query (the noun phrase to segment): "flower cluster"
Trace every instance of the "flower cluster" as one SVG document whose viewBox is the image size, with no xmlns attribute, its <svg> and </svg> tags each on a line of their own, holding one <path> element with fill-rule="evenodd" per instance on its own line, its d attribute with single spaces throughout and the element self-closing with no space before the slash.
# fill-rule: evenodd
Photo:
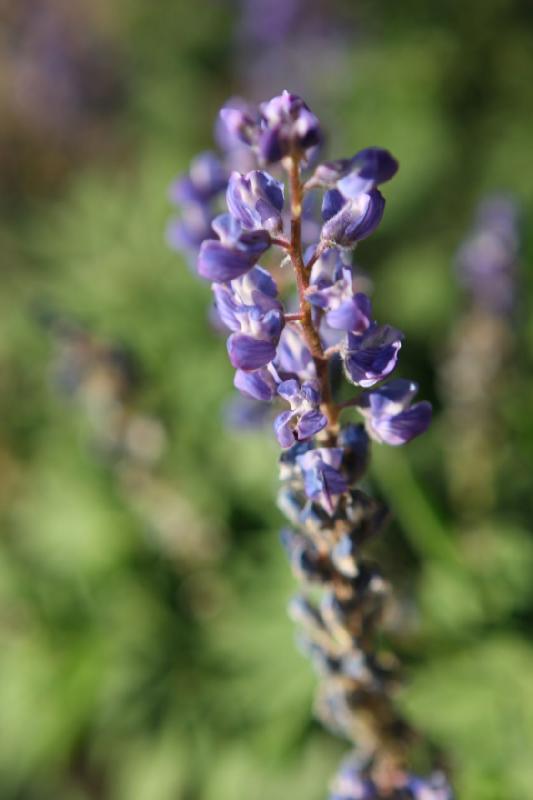
<svg viewBox="0 0 533 800">
<path fill-rule="evenodd" d="M 180 210 L 180 216 L 171 221 L 167 230 L 167 238 L 170 245 L 175 249 L 188 255 L 194 262 L 198 250 L 203 241 L 213 236 L 211 224 L 215 215 L 216 202 L 227 186 L 227 171 L 222 161 L 213 152 L 205 152 L 196 157 L 191 164 L 188 173 L 177 178 L 170 187 L 169 198 Z"/>
<path fill-rule="evenodd" d="M 489 195 L 478 204 L 473 227 L 460 247 L 455 260 L 456 274 L 467 295 L 465 307 L 453 327 L 445 358 L 441 358 L 439 364 L 440 386 L 446 412 L 447 443 L 450 492 L 457 513 L 471 524 L 473 519 L 483 517 L 490 509 L 496 494 L 496 475 L 501 434 L 500 392 L 515 349 L 515 314 L 518 294 L 520 237 L 518 203 L 507 195 Z"/>
<path fill-rule="evenodd" d="M 388 516 L 386 509 L 357 486 L 369 462 L 370 440 L 395 446 L 405 444 L 428 429 L 432 409 L 428 402 L 413 402 L 418 386 L 402 377 L 387 381 L 396 368 L 404 335 L 392 326 L 379 324 L 373 317 L 371 300 L 356 288 L 350 257 L 355 247 L 378 227 L 386 202 L 378 187 L 395 175 L 399 165 L 387 150 L 369 147 L 348 158 L 311 166 L 323 137 L 318 120 L 300 97 L 285 92 L 256 108 L 224 107 L 220 116 L 231 136 L 250 149 L 260 166 L 273 165 L 277 177 L 262 169 L 231 173 L 226 190 L 227 210 L 211 224 L 216 237 L 200 245 L 197 266 L 199 276 L 211 281 L 219 317 L 230 333 L 227 345 L 238 391 L 256 400 L 288 404 L 275 418 L 274 431 L 283 451 L 280 462 L 282 486 L 278 503 L 293 527 L 283 533 L 283 541 L 295 573 L 303 583 L 322 587 L 320 603 L 315 603 L 307 589 L 291 603 L 291 613 L 302 628 L 300 640 L 323 678 L 316 713 L 332 730 L 354 742 L 363 756 L 360 786 L 342 777 L 333 797 L 348 799 L 388 796 L 383 777 L 385 763 L 407 776 L 403 760 L 410 729 L 398 716 L 391 698 L 397 677 L 390 657 L 383 658 L 374 644 L 374 632 L 390 589 L 376 566 L 361 556 L 365 543 L 379 532 Z M 298 293 L 298 310 L 289 311 L 273 275 L 258 263 L 274 247 L 281 252 L 282 265 L 293 265 Z M 321 216 L 312 245 L 303 247 L 302 210 L 307 197 L 322 191 Z M 450 795 L 431 793 L 432 783 L 405 777 L 405 797 L 443 800 Z M 354 395 L 342 402 L 333 391 L 330 372 L 340 360 Z M 340 423 L 343 410 L 357 411 L 361 422 Z"/>
</svg>

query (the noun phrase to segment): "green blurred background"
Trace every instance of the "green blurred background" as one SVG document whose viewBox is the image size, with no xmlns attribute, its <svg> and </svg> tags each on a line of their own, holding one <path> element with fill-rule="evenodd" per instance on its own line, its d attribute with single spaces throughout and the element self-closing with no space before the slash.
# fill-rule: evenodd
<svg viewBox="0 0 533 800">
<path fill-rule="evenodd" d="M 377 317 L 406 331 L 401 373 L 421 382 L 421 394 L 435 404 L 436 418 L 430 433 L 403 451 L 375 448 L 372 488 L 393 507 L 395 518 L 375 551 L 398 589 L 398 631 L 391 633 L 406 665 L 406 682 L 398 703 L 448 753 L 461 800 L 533 800 L 533 540 L 532 536 L 533 346 L 530 215 L 533 209 L 533 6 L 525 0 L 300 2 L 293 17 L 269 34 L 285 3 L 255 0 L 70 2 L 59 0 L 1 0 L 0 5 L 0 255 L 3 289 L 0 295 L 0 794 L 1 800 L 295 800 L 320 800 L 346 746 L 320 730 L 311 713 L 315 677 L 296 649 L 284 606 L 295 586 L 277 539 L 282 518 L 275 508 L 277 448 L 269 431 L 240 433 L 223 424 L 232 378 L 223 341 L 206 322 L 210 291 L 165 243 L 168 185 L 198 151 L 213 147 L 213 122 L 220 104 L 237 93 L 259 101 L 287 89 L 302 93 L 329 132 L 329 153 L 334 158 L 373 144 L 389 148 L 401 162 L 400 174 L 386 189 L 388 205 L 383 226 L 358 252 L 358 261 L 374 281 Z M 468 231 L 477 201 L 494 190 L 510 193 L 521 207 L 520 301 L 512 325 L 512 346 L 490 395 L 491 424 L 485 437 L 492 470 L 480 498 L 458 501 L 452 488 L 459 455 L 439 373 L 466 305 L 451 268 L 455 251 Z M 127 401 L 166 443 L 155 467 L 135 472 L 94 439 L 106 414 L 106 385 L 69 398 L 58 392 L 51 377 L 59 345 L 42 321 L 50 311 L 85 325 L 97 342 L 120 342 L 134 354 L 140 375 Z"/>
</svg>

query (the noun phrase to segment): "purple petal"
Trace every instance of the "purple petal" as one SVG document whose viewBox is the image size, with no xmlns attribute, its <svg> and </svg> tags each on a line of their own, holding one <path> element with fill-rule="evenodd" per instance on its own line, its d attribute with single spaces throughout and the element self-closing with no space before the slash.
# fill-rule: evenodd
<svg viewBox="0 0 533 800">
<path fill-rule="evenodd" d="M 418 385 L 414 382 L 400 378 L 389 382 L 384 386 L 377 389 L 371 392 L 361 395 L 358 404 L 363 408 L 367 405 L 374 416 L 379 416 L 385 414 L 391 416 L 400 412 L 406 409 L 418 391 Z"/>
<path fill-rule="evenodd" d="M 338 180 L 348 174 L 352 166 L 352 159 L 339 159 L 334 161 L 324 162 L 317 166 L 310 181 L 312 185 L 333 188 Z"/>
<path fill-rule="evenodd" d="M 231 214 L 225 213 L 219 215 L 213 220 L 212 225 L 213 229 L 219 238 L 225 245 L 236 246 L 242 233 L 242 226 L 239 220 L 234 217 Z"/>
<path fill-rule="evenodd" d="M 346 202 L 346 198 L 342 195 L 340 191 L 336 189 L 328 190 L 324 195 L 322 205 L 322 219 L 326 222 L 336 215 L 342 209 Z"/>
<path fill-rule="evenodd" d="M 337 186 L 344 196 L 354 200 L 358 194 L 372 190 L 378 185 L 391 179 L 396 173 L 398 169 L 398 163 L 388 151 L 380 148 L 373 147 L 362 150 L 352 158 L 352 168 L 349 174 L 339 180 Z"/>
<path fill-rule="evenodd" d="M 277 391 L 279 395 L 289 402 L 300 392 L 300 385 L 298 381 L 294 379 L 290 379 L 284 381 L 279 384 Z"/>
<path fill-rule="evenodd" d="M 227 106 L 222 108 L 219 115 L 223 126 L 228 133 L 231 139 L 235 139 L 243 143 L 250 145 L 253 140 L 253 136 L 256 125 L 256 121 L 248 108 Z"/>
<path fill-rule="evenodd" d="M 394 416 L 373 420 L 370 433 L 374 432 L 381 441 L 393 446 L 403 445 L 426 431 L 431 421 L 432 415 L 432 408 L 430 403 L 425 400 L 414 405 L 408 409 Z"/>
<path fill-rule="evenodd" d="M 396 366 L 403 336 L 399 331 L 389 326 L 375 326 L 362 335 L 348 335 L 348 340 L 344 363 L 348 377 L 352 382 L 365 388 L 369 388 L 390 374 Z"/>
<path fill-rule="evenodd" d="M 284 314 L 277 309 L 271 309 L 262 315 L 261 328 L 263 335 L 276 342 L 277 343 L 284 325 Z"/>
<path fill-rule="evenodd" d="M 303 414 L 300 419 L 296 427 L 297 436 L 298 440 L 305 440 L 314 436 L 327 425 L 327 418 L 318 410 L 314 410 Z"/>
<path fill-rule="evenodd" d="M 358 242 L 369 236 L 378 226 L 382 218 L 386 201 L 378 190 L 374 188 L 371 192 L 359 194 L 355 200 L 347 200 L 338 212 L 326 221 L 323 227 L 321 236 L 324 241 L 344 247 L 352 247 Z"/>
<path fill-rule="evenodd" d="M 252 283 L 259 292 L 272 298 L 276 298 L 278 294 L 278 288 L 274 279 L 268 271 L 259 266 L 255 266 L 246 276 L 246 280 Z"/>
<path fill-rule="evenodd" d="M 252 372 L 246 372 L 242 370 L 237 370 L 234 379 L 234 386 L 242 393 L 256 400 L 267 402 L 272 400 L 276 392 L 276 385 L 274 379 L 267 369 L 263 368 Z"/>
<path fill-rule="evenodd" d="M 198 257 L 197 270 L 201 277 L 214 282 L 228 282 L 247 272 L 254 265 L 254 259 L 247 253 L 234 249 L 228 248 L 219 241 L 213 240 L 207 240 L 202 243 Z"/>
<path fill-rule="evenodd" d="M 281 211 L 283 207 L 283 186 L 270 175 L 265 172 L 254 170 L 245 175 L 235 172 L 231 175 L 226 194 L 227 205 L 232 215 L 237 218 L 247 229 L 267 229 L 271 231 L 279 231 L 282 227 Z"/>
<path fill-rule="evenodd" d="M 321 504 L 329 514 L 333 513 L 336 505 L 335 498 L 347 490 L 347 482 L 338 470 L 342 459 L 342 450 L 338 448 L 316 448 L 296 458 L 303 472 L 305 493 L 308 497 Z"/>
<path fill-rule="evenodd" d="M 276 351 L 276 345 L 270 341 L 255 338 L 246 334 L 238 333 L 234 333 L 228 338 L 227 347 L 231 363 L 237 369 L 241 369 L 246 371 L 255 370 L 267 365 L 275 357 Z"/>
<path fill-rule="evenodd" d="M 361 327 L 364 320 L 368 325 L 367 318 L 362 315 L 355 299 L 351 299 L 342 303 L 335 309 L 328 311 L 325 318 L 328 325 L 335 330 L 354 331 Z"/>
<path fill-rule="evenodd" d="M 354 219 L 352 223 L 347 227 L 346 236 L 350 241 L 360 241 L 369 236 L 378 226 L 383 216 L 385 204 L 385 199 L 376 188 L 367 194 L 370 199 L 364 215 L 359 219 Z"/>
<path fill-rule="evenodd" d="M 313 377 L 315 373 L 313 358 L 302 337 L 299 331 L 291 326 L 286 326 L 281 335 L 276 360 L 276 367 L 281 374 L 286 375 L 295 374 L 303 377 Z"/>
<path fill-rule="evenodd" d="M 237 333 L 241 328 L 238 319 L 239 306 L 235 302 L 231 292 L 225 285 L 215 283 L 212 288 L 214 293 L 216 308 L 220 319 L 225 326 L 230 330 Z"/>
<path fill-rule="evenodd" d="M 293 415 L 292 411 L 285 411 L 277 416 L 274 422 L 274 428 L 276 436 L 281 447 L 285 449 L 293 446 L 295 442 L 295 437 L 291 425 L 290 425 Z"/>
<path fill-rule="evenodd" d="M 282 133 L 279 126 L 264 131 L 259 138 L 259 151 L 264 162 L 269 163 L 279 162 L 284 155 L 285 148 L 282 138 Z"/>
</svg>

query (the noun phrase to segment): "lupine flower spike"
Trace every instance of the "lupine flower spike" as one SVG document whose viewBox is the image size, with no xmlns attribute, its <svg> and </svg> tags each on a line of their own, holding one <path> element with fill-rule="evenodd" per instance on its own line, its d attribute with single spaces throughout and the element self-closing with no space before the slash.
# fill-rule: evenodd
<svg viewBox="0 0 533 800">
<path fill-rule="evenodd" d="M 511 361 L 516 338 L 515 324 L 518 301 L 520 235 L 519 210 L 513 198 L 501 195 L 487 196 L 479 205 L 473 228 L 458 251 L 455 266 L 457 277 L 464 290 L 464 308 L 456 324 L 445 357 L 440 360 L 441 389 L 446 410 L 446 421 L 450 492 L 457 512 L 469 526 L 490 511 L 496 495 L 496 475 L 501 421 L 499 391 L 506 384 L 505 373 Z"/>
<path fill-rule="evenodd" d="M 260 169 L 230 175 L 226 198 L 229 212 L 214 220 L 214 236 L 200 244 L 198 274 L 211 282 L 220 319 L 229 330 L 228 353 L 236 372 L 234 384 L 243 395 L 266 402 L 284 403 L 273 424 L 281 448 L 279 505 L 291 525 L 281 537 L 302 592 L 290 603 L 290 614 L 302 629 L 298 642 L 311 659 L 321 679 L 315 713 L 329 729 L 351 741 L 356 748 L 333 782 L 330 800 L 353 800 L 400 797 L 422 800 L 451 800 L 452 794 L 444 775 L 437 773 L 423 779 L 410 773 L 409 750 L 417 737 L 395 708 L 393 693 L 398 681 L 393 659 L 378 652 L 375 635 L 391 588 L 375 564 L 363 556 L 365 544 L 382 529 L 389 511 L 357 486 L 368 466 L 371 439 L 397 447 L 424 433 L 431 421 L 431 405 L 413 401 L 419 386 L 403 378 L 389 379 L 397 366 L 404 335 L 394 327 L 376 323 L 368 295 L 357 291 L 350 260 L 354 247 L 378 228 L 386 205 L 379 187 L 394 176 L 399 165 L 387 150 L 369 147 L 350 157 L 308 168 L 323 138 L 320 123 L 301 98 L 286 92 L 254 109 L 242 104 L 223 108 L 220 118 L 229 138 L 237 139 L 251 151 Z M 259 263 L 266 251 L 280 250 L 280 260 L 292 264 L 298 296 L 298 309 L 288 310 L 272 276 Z M 321 220 L 313 246 L 303 246 L 302 211 L 308 194 L 323 191 Z M 358 389 L 352 399 L 341 403 L 333 391 L 330 376 L 331 361 L 341 358 L 348 383 Z M 361 413 L 360 423 L 340 421 L 346 408 Z M 276 178 L 264 169 L 269 165 L 276 166 Z"/>
</svg>

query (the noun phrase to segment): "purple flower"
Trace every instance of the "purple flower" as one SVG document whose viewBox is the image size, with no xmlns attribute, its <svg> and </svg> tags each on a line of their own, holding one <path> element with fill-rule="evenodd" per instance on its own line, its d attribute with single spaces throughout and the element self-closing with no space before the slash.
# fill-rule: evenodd
<svg viewBox="0 0 533 800">
<path fill-rule="evenodd" d="M 211 225 L 219 238 L 218 240 L 208 240 L 203 242 L 199 252 L 197 268 L 201 277 L 214 282 L 226 282 L 235 279 L 251 269 L 261 256 L 270 247 L 270 236 L 266 230 L 251 231 L 244 229 L 240 222 L 229 214 L 218 215 Z"/>
<path fill-rule="evenodd" d="M 259 123 L 259 114 L 258 110 L 239 98 L 234 98 L 227 103 L 221 110 L 219 116 L 220 121 L 219 138 L 222 138 L 224 146 L 231 146 L 238 142 L 248 145 L 252 145 L 256 139 Z"/>
<path fill-rule="evenodd" d="M 268 402 L 272 400 L 276 394 L 277 390 L 277 384 L 275 379 L 265 366 L 257 370 L 248 372 L 238 369 L 234 378 L 234 386 L 244 395 L 260 401 Z"/>
<path fill-rule="evenodd" d="M 213 289 L 217 310 L 221 320 L 233 333 L 228 340 L 228 350 L 231 362 L 236 369 L 248 371 L 258 370 L 273 360 L 276 354 L 276 347 L 285 321 L 281 305 L 277 299 L 277 288 L 275 282 L 266 270 L 256 266 L 246 274 L 228 284 L 214 284 Z"/>
<path fill-rule="evenodd" d="M 354 384 L 367 388 L 371 387 L 386 377 L 395 369 L 404 334 L 392 327 L 387 325 L 380 326 L 373 322 L 362 334 L 349 332 L 343 351 L 343 361 L 347 378 Z"/>
<path fill-rule="evenodd" d="M 223 410 L 223 417 L 226 424 L 229 428 L 252 431 L 266 428 L 271 418 L 270 408 L 263 403 L 241 395 L 232 398 L 226 405 Z"/>
<path fill-rule="evenodd" d="M 342 259 L 342 251 L 335 247 L 329 247 L 325 249 L 322 249 L 318 258 L 315 262 L 311 270 L 310 277 L 310 284 L 315 290 L 320 289 L 329 288 L 338 280 L 342 277 L 342 269 L 348 266 Z M 305 263 L 308 263 L 315 253 L 317 245 L 315 244 L 308 246 L 305 253 Z"/>
<path fill-rule="evenodd" d="M 316 168 L 313 174 L 307 183 L 307 188 L 319 187 L 328 188 L 334 188 L 338 180 L 345 176 L 350 172 L 352 164 L 352 159 L 346 158 L 321 163 Z"/>
<path fill-rule="evenodd" d="M 364 393 L 357 401 L 356 405 L 365 418 L 367 431 L 372 438 L 379 442 L 395 446 L 402 445 L 426 431 L 430 423 L 432 414 L 431 404 L 425 401 L 410 405 L 418 390 L 417 384 L 404 379 L 397 379 L 373 391 Z"/>
<path fill-rule="evenodd" d="M 218 157 L 213 152 L 206 152 L 199 155 L 191 162 L 188 174 L 180 177 L 172 183 L 169 192 L 170 199 L 174 204 L 181 205 L 192 203 L 205 204 L 226 188 L 228 180 L 227 171 Z"/>
<path fill-rule="evenodd" d="M 282 413 L 277 417 L 274 423 L 274 429 L 281 447 L 285 448 L 292 447 L 296 441 L 305 441 L 312 437 L 327 425 L 327 418 L 319 411 L 320 401 L 320 395 L 317 383 L 313 381 L 304 382 L 301 386 L 295 378 L 280 383 L 277 389 L 279 395 L 285 399 L 290 405 L 290 410 Z"/>
<path fill-rule="evenodd" d="M 198 250 L 205 239 L 213 238 L 214 234 L 212 227 L 212 214 L 208 207 L 198 203 L 192 203 L 183 206 L 181 217 L 172 219 L 167 226 L 166 237 L 168 244 L 177 251 L 188 254 L 196 258 Z"/>
<path fill-rule="evenodd" d="M 304 341 L 301 331 L 293 325 L 286 325 L 282 333 L 279 341 L 275 363 L 275 367 L 282 377 L 298 377 L 304 380 L 310 380 L 316 378 L 316 371 L 312 355 Z"/>
<path fill-rule="evenodd" d="M 228 180 L 227 170 L 214 153 L 208 152 L 201 154 L 191 162 L 189 172 L 174 181 L 169 190 L 170 200 L 181 209 L 181 216 L 171 221 L 167 229 L 167 240 L 171 247 L 195 259 L 203 240 L 214 238 L 212 223 L 214 215 L 213 206 L 215 198 L 226 188 Z"/>
<path fill-rule="evenodd" d="M 268 271 L 257 265 L 245 274 L 232 282 L 231 285 L 233 290 L 239 298 L 241 302 L 249 305 L 253 304 L 260 305 L 263 309 L 272 308 L 277 308 L 281 310 L 281 305 L 278 299 L 278 288 L 276 282 Z"/>
<path fill-rule="evenodd" d="M 277 297 L 277 286 L 271 275 L 261 267 L 255 265 L 246 274 L 226 284 L 213 284 L 212 288 L 215 296 L 215 302 L 218 315 L 223 324 L 231 331 L 241 331 L 240 317 L 248 313 L 253 309 L 258 309 L 264 313 L 271 310 L 281 311 L 282 307 Z"/>
<path fill-rule="evenodd" d="M 360 192 L 351 197 L 336 189 L 332 189 L 325 193 L 322 206 L 322 216 L 325 223 L 322 228 L 321 237 L 324 242 L 344 248 L 353 248 L 357 243 L 370 235 L 377 227 L 381 221 L 385 205 L 385 200 L 378 189 L 373 189 L 368 192 Z"/>
<path fill-rule="evenodd" d="M 360 151 L 352 158 L 349 171 L 337 181 L 337 187 L 345 196 L 353 198 L 361 192 L 369 192 L 381 184 L 391 179 L 396 173 L 398 169 L 398 163 L 387 149 L 371 147 Z"/>
<path fill-rule="evenodd" d="M 231 175 L 226 195 L 228 208 L 232 215 L 239 220 L 244 227 L 253 230 L 265 229 L 272 233 L 279 233 L 282 229 L 282 221 L 281 212 L 283 207 L 284 197 L 283 185 L 277 181 L 270 175 L 263 171 L 254 170 L 245 175 L 235 172 Z"/>
<path fill-rule="evenodd" d="M 264 314 L 257 310 L 253 310 L 247 314 L 246 325 L 240 329 L 246 332 L 232 334 L 229 338 L 227 344 L 228 353 L 232 364 L 235 368 L 247 371 L 259 369 L 272 361 L 276 353 L 276 347 L 283 324 L 283 315 L 276 311 L 270 311 Z"/>
<path fill-rule="evenodd" d="M 303 474 L 305 492 L 308 497 L 322 506 L 330 516 L 334 513 L 339 498 L 347 489 L 347 482 L 339 471 L 342 463 L 343 452 L 341 448 L 315 448 L 296 458 Z"/>
<path fill-rule="evenodd" d="M 468 289 L 475 304 L 482 309 L 492 314 L 508 315 L 512 312 L 516 296 L 518 250 L 519 246 L 517 211 L 515 204 L 508 198 L 500 196 L 493 196 L 486 199 L 479 207 L 477 223 L 472 233 L 460 249 L 457 258 L 457 270 L 460 282 Z"/>
<path fill-rule="evenodd" d="M 339 276 L 335 282 L 322 288 L 312 283 L 306 292 L 307 299 L 314 305 L 325 310 L 325 322 L 333 329 L 362 333 L 371 325 L 371 306 L 369 298 L 362 293 L 353 294 L 353 278 L 351 270 L 346 267 L 341 267 Z"/>
<path fill-rule="evenodd" d="M 258 146 L 261 157 L 267 162 L 276 162 L 289 155 L 305 156 L 311 148 L 319 144 L 322 138 L 319 121 L 301 98 L 284 90 L 281 95 L 274 97 L 269 101 L 260 105 L 261 119 L 261 126 L 258 142 Z"/>
<path fill-rule="evenodd" d="M 318 186 L 329 188 L 338 187 L 340 191 L 350 197 L 361 192 L 367 192 L 384 182 L 390 180 L 396 173 L 398 169 L 398 163 L 387 150 L 375 147 L 371 147 L 360 151 L 350 159 L 342 159 L 323 163 L 318 166 L 309 182 L 309 187 Z"/>
<path fill-rule="evenodd" d="M 349 164 L 345 161 L 332 162 L 320 173 L 312 178 L 311 185 L 322 184 L 336 186 L 325 193 L 322 206 L 322 215 L 325 224 L 322 229 L 322 240 L 346 248 L 353 248 L 357 242 L 369 236 L 379 224 L 383 216 L 385 201 L 376 186 L 393 177 L 398 168 L 398 164 L 388 151 L 378 148 L 368 148 L 361 151 L 350 160 Z"/>
</svg>

